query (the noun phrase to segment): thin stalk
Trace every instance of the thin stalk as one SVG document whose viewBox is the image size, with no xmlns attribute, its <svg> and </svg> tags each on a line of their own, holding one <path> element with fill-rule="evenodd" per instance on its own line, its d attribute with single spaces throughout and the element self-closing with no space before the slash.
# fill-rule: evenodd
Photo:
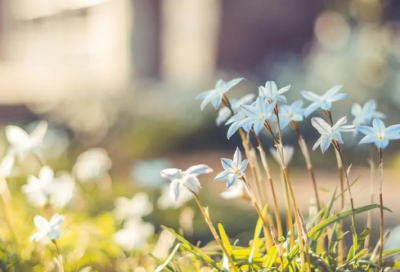
<svg viewBox="0 0 400 272">
<path fill-rule="evenodd" d="M 380 246 L 378 264 L 381 265 L 382 263 L 382 259 L 384 243 L 384 222 L 383 203 L 382 189 L 383 185 L 383 152 L 381 148 L 378 148 L 379 154 L 379 191 L 380 211 Z"/>
<path fill-rule="evenodd" d="M 270 173 L 268 164 L 265 151 L 261 142 L 258 136 L 256 136 L 256 137 L 258 144 L 258 148 L 263 166 L 266 173 L 267 178 L 269 182 L 271 192 L 273 197 L 274 207 L 275 216 L 278 230 L 278 236 L 279 238 L 283 236 L 283 232 L 282 223 L 280 217 L 279 207 L 273 182 L 272 177 Z"/>
<path fill-rule="evenodd" d="M 286 212 L 287 218 L 286 227 L 288 235 L 290 232 L 290 248 L 293 248 L 295 244 L 294 235 L 294 230 L 292 214 L 291 209 L 290 201 L 289 190 L 284 178 L 283 173 L 281 176 L 283 185 L 285 192 L 285 196 Z"/>
<path fill-rule="evenodd" d="M 269 249 L 273 244 L 273 240 L 272 235 L 270 229 L 271 227 L 266 218 L 263 214 L 257 202 L 253 192 L 252 192 L 250 184 L 248 183 L 246 178 L 244 177 L 246 176 L 242 176 L 242 178 L 241 178 L 250 197 L 253 205 L 260 219 L 262 220 L 266 235 L 267 245 L 267 249 Z"/>
<path fill-rule="evenodd" d="M 373 144 L 371 144 L 370 147 L 370 157 L 368 161 L 369 161 L 370 169 L 370 204 L 373 204 L 374 200 L 374 184 L 375 170 L 375 166 L 373 156 Z M 364 246 L 364 248 L 368 249 L 369 247 L 371 235 L 370 235 L 372 227 L 372 221 L 373 213 L 371 209 L 369 212 L 368 210 L 367 227 L 370 231 L 370 232 L 365 239 Z"/>
<path fill-rule="evenodd" d="M 58 246 L 56 240 L 52 240 L 52 241 L 55 246 L 55 248 L 57 252 L 57 258 L 59 262 L 60 268 L 60 272 L 64 272 L 64 268 L 62 256 L 60 253 L 59 247 Z"/>
<path fill-rule="evenodd" d="M 340 183 L 341 197 L 341 209 L 343 210 L 345 205 L 344 196 L 344 186 L 343 173 L 344 173 L 342 161 L 341 161 L 339 152 L 335 149 L 335 154 L 337 161 L 337 165 L 339 176 Z M 344 242 L 344 239 L 339 240 L 338 249 L 338 262 L 341 266 L 344 262 L 345 248 Z M 324 112 L 328 118 L 330 125 L 333 126 L 333 123 L 332 114 L 330 110 L 325 110 Z M 340 222 L 340 232 L 344 234 L 344 222 L 342 219 Z"/>
<path fill-rule="evenodd" d="M 296 131 L 298 139 L 298 143 L 306 163 L 306 165 L 310 175 L 314 191 L 315 198 L 318 211 L 322 210 L 321 209 L 321 204 L 319 195 L 318 190 L 318 188 L 315 176 L 313 167 L 308 150 L 308 148 L 304 139 L 296 122 L 292 121 L 291 124 L 294 130 Z"/>
<path fill-rule="evenodd" d="M 205 220 L 205 221 L 209 227 L 211 232 L 214 237 L 214 238 L 219 245 L 222 249 L 228 260 L 231 266 L 235 272 L 239 272 L 238 268 L 237 268 L 232 259 L 231 256 L 223 244 L 215 228 L 212 223 L 211 219 L 205 210 L 200 198 L 199 198 L 198 194 L 194 193 L 193 194 Z"/>
<path fill-rule="evenodd" d="M 282 134 L 280 126 L 279 112 L 277 104 L 274 109 L 274 112 L 276 116 L 277 120 L 278 130 L 279 141 L 283 146 Z"/>
</svg>

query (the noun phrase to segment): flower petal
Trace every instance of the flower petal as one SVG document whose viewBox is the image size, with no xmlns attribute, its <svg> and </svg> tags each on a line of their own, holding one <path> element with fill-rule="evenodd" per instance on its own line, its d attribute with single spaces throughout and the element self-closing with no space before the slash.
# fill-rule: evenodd
<svg viewBox="0 0 400 272">
<path fill-rule="evenodd" d="M 240 151 L 238 147 L 237 147 L 234 154 L 233 159 L 233 168 L 237 169 L 237 167 L 238 169 L 242 160 L 242 156 Z"/>
<path fill-rule="evenodd" d="M 221 108 L 219 112 L 216 120 L 216 124 L 219 126 L 228 119 L 231 115 L 231 111 L 226 107 L 222 108 Z"/>
<path fill-rule="evenodd" d="M 227 184 L 227 188 L 231 187 L 235 182 L 237 180 L 237 176 L 234 174 L 230 174 L 228 175 Z"/>
<path fill-rule="evenodd" d="M 226 91 L 228 91 L 242 81 L 246 79 L 241 77 L 240 78 L 236 78 L 230 81 L 225 84 Z"/>
<path fill-rule="evenodd" d="M 341 100 L 348 99 L 349 95 L 345 93 L 338 93 L 340 94 L 336 94 L 332 96 L 332 97 L 328 99 L 331 102 L 335 102 Z"/>
<path fill-rule="evenodd" d="M 243 172 L 244 172 L 247 167 L 248 163 L 248 160 L 247 159 L 243 160 L 240 164 L 240 171 Z"/>
<path fill-rule="evenodd" d="M 355 102 L 352 106 L 351 110 L 351 114 L 356 117 L 362 112 L 362 108 L 360 104 L 356 103 Z"/>
<path fill-rule="evenodd" d="M 211 90 L 201 103 L 200 107 L 202 111 L 203 111 L 207 104 L 211 102 L 214 99 L 216 92 L 214 89 L 212 92 Z"/>
<path fill-rule="evenodd" d="M 320 102 L 315 102 L 311 104 L 305 109 L 304 114 L 304 116 L 307 117 L 312 113 L 316 111 L 320 106 Z"/>
<path fill-rule="evenodd" d="M 194 193 L 198 194 L 200 187 L 201 189 L 201 185 L 198 179 L 195 175 L 186 175 L 182 180 L 182 184 L 187 188 Z"/>
<path fill-rule="evenodd" d="M 42 230 L 48 230 L 49 228 L 49 222 L 43 217 L 39 215 L 36 215 L 33 220 L 35 225 L 39 231 Z"/>
<path fill-rule="evenodd" d="M 56 228 L 60 226 L 64 221 L 64 216 L 57 214 L 55 214 L 55 216 L 54 214 L 50 220 L 49 224 L 51 228 Z"/>
<path fill-rule="evenodd" d="M 314 102 L 319 101 L 321 100 L 321 96 L 318 95 L 310 91 L 302 91 L 300 92 L 303 97 L 307 100 Z"/>
<path fill-rule="evenodd" d="M 197 165 L 189 167 L 185 172 L 189 174 L 198 175 L 205 174 L 213 172 L 213 169 L 207 165 L 203 164 L 199 164 L 201 165 Z"/>
<path fill-rule="evenodd" d="M 231 174 L 231 172 L 225 170 L 225 171 L 220 172 L 214 179 L 214 180 L 221 181 L 227 180 L 229 174 Z"/>
<path fill-rule="evenodd" d="M 379 134 L 383 134 L 385 131 L 385 125 L 382 120 L 381 120 L 377 118 L 375 118 L 372 123 L 372 124 L 374 128 Z"/>
<path fill-rule="evenodd" d="M 335 95 L 343 86 L 341 85 L 337 85 L 335 86 L 334 86 L 326 92 L 323 96 L 325 99 L 329 99 Z"/>
<path fill-rule="evenodd" d="M 321 142 L 321 150 L 323 154 L 329 147 L 331 143 L 331 141 L 330 137 L 324 137 Z"/>
<path fill-rule="evenodd" d="M 176 179 L 171 182 L 169 189 L 171 199 L 175 200 L 173 201 L 178 201 L 179 196 L 180 192 L 180 188 L 181 184 L 180 180 Z"/>
<path fill-rule="evenodd" d="M 396 124 L 398 125 L 392 125 L 385 129 L 385 138 L 389 139 L 397 139 L 399 138 L 395 138 L 400 135 L 400 124 Z"/>
<path fill-rule="evenodd" d="M 182 171 L 180 169 L 174 168 L 169 168 L 162 170 L 160 173 L 161 177 L 167 178 L 168 179 L 172 181 L 172 180 L 180 178 L 182 174 Z"/>
<path fill-rule="evenodd" d="M 312 150 L 316 150 L 321 143 L 324 136 L 321 136 L 314 145 L 312 149 Z M 280 158 L 278 157 L 277 157 L 278 159 Z"/>
<path fill-rule="evenodd" d="M 232 170 L 233 166 L 233 161 L 231 159 L 223 158 L 222 157 L 221 162 L 222 166 L 224 169 L 230 171 L 228 170 Z"/>
<path fill-rule="evenodd" d="M 374 143 L 377 139 L 377 137 L 376 136 L 366 135 L 368 136 L 364 136 L 360 141 L 359 144 Z"/>
<path fill-rule="evenodd" d="M 357 130 L 360 132 L 366 135 L 372 136 L 376 136 L 375 137 L 379 134 L 373 127 L 367 126 L 359 126 L 358 125 Z"/>
<path fill-rule="evenodd" d="M 389 142 L 389 140 L 385 140 L 387 139 L 383 140 L 376 140 L 375 142 L 376 146 L 382 149 L 384 149 L 388 146 Z"/>
<path fill-rule="evenodd" d="M 315 129 L 316 128 L 321 135 L 328 135 L 331 133 L 332 129 L 328 123 L 323 119 L 319 117 L 314 117 L 310 120 Z"/>
</svg>

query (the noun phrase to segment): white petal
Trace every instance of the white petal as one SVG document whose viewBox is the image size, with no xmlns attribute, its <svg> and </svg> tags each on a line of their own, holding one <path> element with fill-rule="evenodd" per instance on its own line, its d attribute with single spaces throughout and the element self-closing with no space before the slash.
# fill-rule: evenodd
<svg viewBox="0 0 400 272">
<path fill-rule="evenodd" d="M 64 218 L 65 218 L 63 215 L 55 214 L 50 220 L 49 224 L 51 228 L 57 228 L 64 222 Z"/>
<path fill-rule="evenodd" d="M 340 118 L 335 124 L 332 128 L 334 130 L 335 130 L 339 127 L 343 125 L 347 122 L 347 116 L 343 116 L 345 117 Z"/>
<path fill-rule="evenodd" d="M 328 135 L 330 134 L 332 130 L 330 126 L 326 121 L 321 118 L 317 117 L 313 117 L 311 120 L 312 125 L 316 128 L 321 135 Z"/>
<path fill-rule="evenodd" d="M 214 170 L 210 167 L 204 164 L 199 164 L 201 165 L 197 165 L 189 167 L 185 172 L 189 174 L 198 175 L 210 173 L 214 172 L 212 171 Z"/>
<path fill-rule="evenodd" d="M 18 146 L 23 145 L 29 143 L 30 139 L 30 138 L 27 132 L 20 128 L 16 126 L 7 126 L 6 129 L 5 134 L 6 132 L 6 137 L 9 143 L 14 146 Z"/>
<path fill-rule="evenodd" d="M 48 184 L 53 181 L 54 177 L 54 172 L 51 168 L 47 166 L 43 166 L 40 171 L 39 173 L 39 177 L 40 181 L 46 184 Z"/>
<path fill-rule="evenodd" d="M 173 201 L 178 201 L 180 191 L 180 187 L 181 185 L 180 180 L 176 179 L 171 182 L 169 189 L 171 199 L 175 200 Z"/>
<path fill-rule="evenodd" d="M 240 164 L 242 160 L 242 156 L 240 151 L 238 147 L 237 147 L 234 154 L 233 160 L 233 164 L 235 169 L 239 168 Z"/>
<path fill-rule="evenodd" d="M 48 125 L 49 124 L 45 121 L 41 121 L 38 125 L 32 132 L 30 135 L 30 139 L 31 139 L 33 145 L 37 145 L 41 143 L 47 131 Z"/>
<path fill-rule="evenodd" d="M 172 180 L 180 178 L 182 175 L 182 171 L 180 169 L 174 168 L 169 168 L 162 170 L 160 173 L 162 177 Z"/>
<path fill-rule="evenodd" d="M 182 184 L 192 192 L 197 194 L 199 191 L 199 190 L 201 187 L 200 183 L 198 179 L 195 175 L 186 175 L 182 180 Z"/>
<path fill-rule="evenodd" d="M 30 237 L 30 241 L 39 241 L 47 236 L 47 231 L 39 231 L 37 232 L 33 235 Z"/>
<path fill-rule="evenodd" d="M 38 230 L 48 230 L 49 228 L 49 222 L 43 217 L 39 215 L 36 215 L 34 218 L 34 223 Z"/>
</svg>

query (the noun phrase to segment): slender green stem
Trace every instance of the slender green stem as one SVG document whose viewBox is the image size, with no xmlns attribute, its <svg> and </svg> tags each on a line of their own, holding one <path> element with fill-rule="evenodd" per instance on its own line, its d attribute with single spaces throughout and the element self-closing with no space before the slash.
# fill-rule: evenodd
<svg viewBox="0 0 400 272">
<path fill-rule="evenodd" d="M 382 263 L 382 259 L 384 243 L 384 222 L 383 203 L 382 189 L 383 185 L 383 152 L 381 148 L 378 148 L 379 154 L 379 191 L 380 211 L 380 247 L 378 263 L 380 266 Z"/>
<path fill-rule="evenodd" d="M 211 219 L 208 214 L 207 214 L 199 196 L 195 193 L 193 193 L 193 194 L 198 205 L 206 222 L 209 227 L 211 232 L 214 237 L 214 238 L 219 245 L 223 251 L 229 262 L 231 266 L 235 272 L 239 272 L 239 271 L 234 262 L 230 254 L 223 244 L 215 228 L 212 223 Z"/>
</svg>

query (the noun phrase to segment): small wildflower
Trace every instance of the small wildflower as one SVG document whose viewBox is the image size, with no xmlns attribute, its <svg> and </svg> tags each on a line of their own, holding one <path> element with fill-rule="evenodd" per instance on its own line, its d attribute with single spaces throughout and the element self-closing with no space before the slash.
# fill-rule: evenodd
<svg viewBox="0 0 400 272">
<path fill-rule="evenodd" d="M 181 207 L 193 198 L 193 194 L 187 188 L 183 186 L 180 188 L 179 197 L 177 201 L 174 200 L 170 193 L 170 191 L 169 186 L 163 186 L 161 190 L 161 194 L 157 201 L 157 207 L 162 210 L 171 209 L 177 209 Z"/>
<path fill-rule="evenodd" d="M 287 104 L 287 100 L 285 96 L 282 94 L 290 90 L 290 85 L 284 87 L 278 90 L 276 83 L 273 81 L 267 81 L 264 86 L 260 86 L 259 89 L 259 96 L 263 97 L 266 100 L 270 103 L 275 103 L 280 102 L 286 104 Z"/>
<path fill-rule="evenodd" d="M 183 186 L 184 186 L 188 189 L 193 193 L 197 194 L 201 186 L 197 176 L 203 174 L 212 173 L 213 169 L 206 165 L 202 164 L 201 165 L 197 165 L 190 167 L 185 171 L 179 169 L 173 168 L 168 168 L 161 171 L 161 176 L 170 180 L 171 180 L 170 189 L 170 194 L 173 200 L 177 201 L 179 197 Z"/>
<path fill-rule="evenodd" d="M 225 199 L 229 199 L 244 198 L 247 196 L 245 191 L 244 184 L 241 182 L 237 182 L 225 190 L 225 191 L 221 193 L 221 197 Z"/>
<path fill-rule="evenodd" d="M 365 135 L 358 144 L 374 143 L 378 148 L 385 149 L 388 145 L 390 140 L 400 139 L 400 124 L 391 126 L 386 128 L 384 122 L 376 117 L 372 122 L 372 127 L 366 126 L 360 126 L 356 129 Z"/>
<path fill-rule="evenodd" d="M 238 100 L 234 99 L 230 99 L 230 104 L 232 109 L 235 114 L 240 110 L 240 106 L 250 104 L 254 99 L 255 95 L 253 94 L 247 94 Z M 216 120 L 216 124 L 219 126 L 220 125 L 227 120 L 232 114 L 231 110 L 227 107 L 222 107 L 219 112 Z"/>
<path fill-rule="evenodd" d="M 303 106 L 303 102 L 302 100 L 298 100 L 296 101 L 290 105 L 281 105 L 279 109 L 280 127 L 282 131 L 290 122 L 298 122 L 303 121 L 304 110 Z"/>
<path fill-rule="evenodd" d="M 120 222 L 130 218 L 141 217 L 145 216 L 149 214 L 153 211 L 153 207 L 152 203 L 149 199 L 148 195 L 144 193 L 138 193 L 131 199 L 124 197 L 120 197 L 116 198 L 115 203 L 114 215 L 117 221 Z"/>
<path fill-rule="evenodd" d="M 245 169 L 246 169 L 248 162 L 246 159 L 242 161 L 242 156 L 240 151 L 238 147 L 234 154 L 233 160 L 232 160 L 225 158 L 221 159 L 221 163 L 224 170 L 215 177 L 215 180 L 221 181 L 223 180 L 227 180 L 227 186 L 228 188 L 234 184 L 237 180 L 243 177 Z"/>
<path fill-rule="evenodd" d="M 371 99 L 370 98 L 362 107 L 359 103 L 354 103 L 351 110 L 351 114 L 355 117 L 353 121 L 353 125 L 359 126 L 362 125 L 371 125 L 372 120 L 375 118 L 381 118 L 379 119 L 386 118 L 384 114 L 376 111 L 376 104 L 375 100 Z"/>
<path fill-rule="evenodd" d="M 328 90 L 325 94 L 321 95 L 319 95 L 309 91 L 301 91 L 302 96 L 306 99 L 312 102 L 305 110 L 304 114 L 306 118 L 307 117 L 319 108 L 323 110 L 330 110 L 333 102 L 344 99 L 348 99 L 348 94 L 342 93 L 338 93 L 342 87 L 342 85 L 337 85 Z"/>
<path fill-rule="evenodd" d="M 214 89 L 207 91 L 202 93 L 197 96 L 197 99 L 203 99 L 202 103 L 201 104 L 201 110 L 203 110 L 210 101 L 216 110 L 220 105 L 222 101 L 223 97 L 223 95 L 244 79 L 245 78 L 237 78 L 230 81 L 226 82 L 223 80 L 218 80 Z"/>
<path fill-rule="evenodd" d="M 97 181 L 106 176 L 112 165 L 112 162 L 107 153 L 107 151 L 101 148 L 93 148 L 84 152 L 79 155 L 75 164 L 73 167 L 73 172 L 77 179 L 83 182 L 92 182 Z"/>
<path fill-rule="evenodd" d="M 150 223 L 145 222 L 140 218 L 134 218 L 125 223 L 124 228 L 116 232 L 113 238 L 115 243 L 124 249 L 130 251 L 141 249 L 147 245 L 147 241 L 154 233 L 154 226 Z"/>
<path fill-rule="evenodd" d="M 313 146 L 314 151 L 319 145 L 323 153 L 328 149 L 330 145 L 334 140 L 343 145 L 343 141 L 341 136 L 341 132 L 349 132 L 354 130 L 356 126 L 348 125 L 343 125 L 348 121 L 346 116 L 338 120 L 332 127 L 321 118 L 317 117 L 312 118 L 311 121 L 312 125 L 317 129 L 321 136 Z"/>
<path fill-rule="evenodd" d="M 284 160 L 284 164 L 285 166 L 289 165 L 292 159 L 294 152 L 294 148 L 291 146 L 283 146 L 282 149 L 283 156 Z M 277 149 L 272 147 L 271 149 L 270 147 L 270 152 L 272 156 L 277 163 L 281 165 L 282 161 L 281 157 L 277 150 Z"/>
<path fill-rule="evenodd" d="M 10 144 L 10 154 L 15 154 L 20 160 L 25 159 L 28 153 L 36 153 L 42 142 L 47 130 L 48 125 L 46 121 L 41 121 L 38 125 L 32 132 L 33 133 L 29 134 L 25 131 L 19 127 L 15 126 L 6 126 L 6 136 L 7 140 Z"/>
<path fill-rule="evenodd" d="M 70 202 L 74 194 L 75 183 L 72 177 L 68 173 L 62 174 L 56 177 L 54 176 L 54 172 L 51 168 L 47 166 L 43 166 L 40 170 L 38 177 L 32 176 L 28 176 L 28 183 L 22 186 L 22 192 L 26 195 L 28 202 L 32 205 L 36 207 L 43 207 L 47 204 L 50 204 L 53 208 L 57 209 L 61 209 Z"/>
<path fill-rule="evenodd" d="M 247 116 L 242 108 L 240 108 L 240 109 L 237 114 L 236 114 L 229 119 L 226 123 L 226 125 L 230 125 L 230 126 L 227 132 L 227 138 L 230 139 L 235 132 L 241 128 L 245 130 L 247 133 L 250 132 L 252 125 L 253 124 L 242 124 L 242 121 L 246 119 L 248 117 Z"/>
<path fill-rule="evenodd" d="M 251 105 L 242 105 L 243 112 L 248 116 L 240 122 L 241 127 L 246 126 L 253 126 L 254 132 L 258 135 L 264 127 L 266 121 L 275 120 L 274 112 L 273 111 L 275 107 L 275 102 L 268 104 L 263 98 L 259 96 L 255 102 Z"/>
<path fill-rule="evenodd" d="M 34 218 L 34 223 L 38 231 L 33 235 L 30 238 L 31 241 L 39 241 L 46 237 L 53 241 L 57 239 L 61 236 L 61 233 L 59 229 L 61 225 L 64 221 L 64 216 L 57 214 L 56 214 L 48 221 L 43 217 L 37 214 Z"/>
</svg>

